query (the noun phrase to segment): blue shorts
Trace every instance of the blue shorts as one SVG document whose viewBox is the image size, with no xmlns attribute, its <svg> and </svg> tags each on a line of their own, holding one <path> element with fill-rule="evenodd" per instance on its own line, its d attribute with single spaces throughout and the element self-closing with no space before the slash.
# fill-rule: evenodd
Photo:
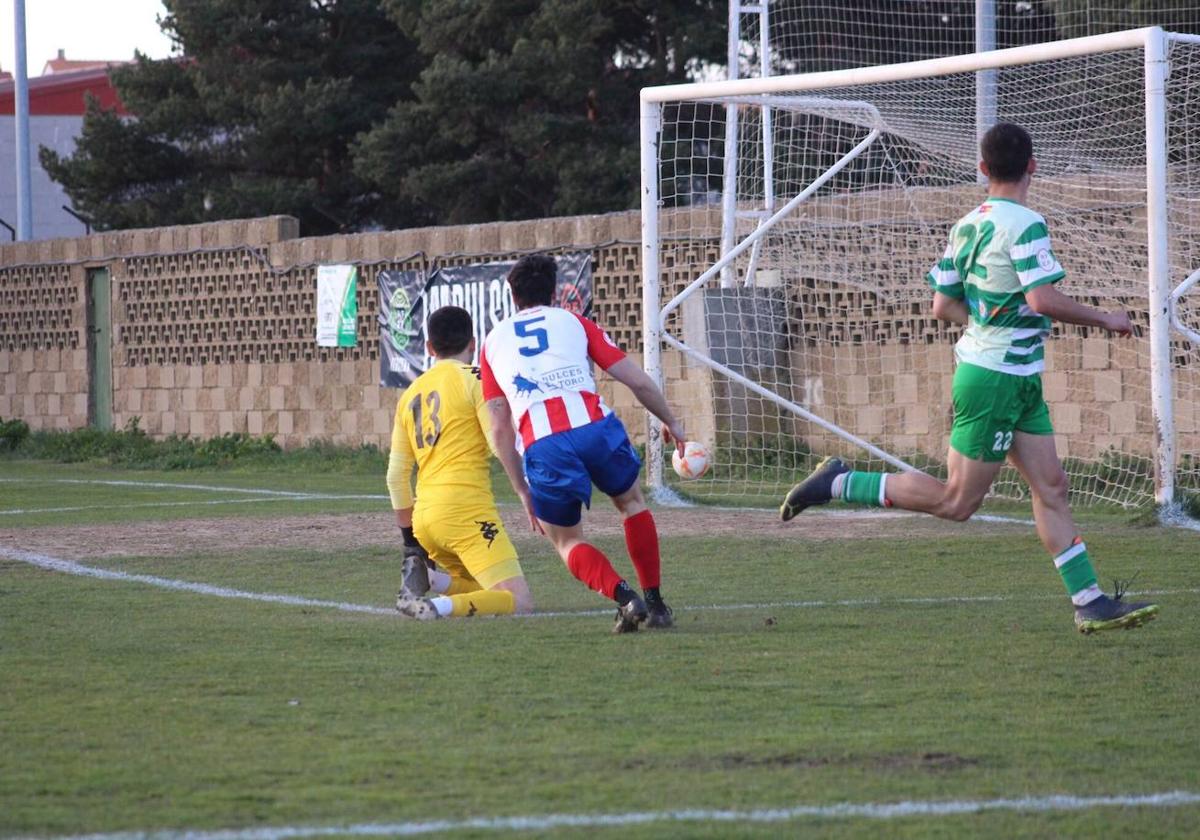
<svg viewBox="0 0 1200 840">
<path fill-rule="evenodd" d="M 608 496 L 616 496 L 629 490 L 638 479 L 641 463 L 619 418 L 613 413 L 604 418 L 581 427 L 549 435 L 532 443 L 524 453 L 524 470 L 530 489 L 534 512 L 543 521 L 563 527 L 573 526 L 580 521 L 582 505 L 590 506 L 592 483 Z"/>
</svg>

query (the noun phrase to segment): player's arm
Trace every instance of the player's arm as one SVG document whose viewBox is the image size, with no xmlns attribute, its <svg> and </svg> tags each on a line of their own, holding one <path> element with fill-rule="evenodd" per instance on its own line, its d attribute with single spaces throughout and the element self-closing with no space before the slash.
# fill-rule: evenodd
<svg viewBox="0 0 1200 840">
<path fill-rule="evenodd" d="M 1048 231 L 1043 220 L 1038 219 L 1028 226 L 1010 247 L 1009 254 L 1021 285 L 1027 305 L 1039 314 L 1062 322 L 1085 326 L 1100 327 L 1120 335 L 1130 335 L 1133 327 L 1127 315 L 1122 309 L 1109 312 L 1078 302 L 1054 287 L 1066 274 L 1052 250 Z"/>
<path fill-rule="evenodd" d="M 682 457 L 686 435 L 682 425 L 672 412 L 662 391 L 652 379 L 638 366 L 626 357 L 608 367 L 607 372 L 629 389 L 643 406 L 663 423 L 673 438 L 676 446 Z"/>
<path fill-rule="evenodd" d="M 533 510 L 529 488 L 525 478 L 520 456 L 516 449 L 516 441 L 511 412 L 506 397 L 498 396 L 487 400 L 486 404 L 490 417 L 490 439 L 493 452 L 497 455 L 511 484 L 521 501 L 533 530 L 541 533 L 545 533 Z"/>
<path fill-rule="evenodd" d="M 398 404 L 393 430 L 386 481 L 397 524 L 403 535 L 406 556 L 410 553 L 418 553 L 428 559 L 413 532 L 413 495 L 412 484 L 415 462 L 410 440 L 405 431 L 402 420 L 403 398 Z"/>
<path fill-rule="evenodd" d="M 940 292 L 935 292 L 932 308 L 933 316 L 941 320 L 961 325 L 968 325 L 969 315 L 967 305 L 964 299 L 955 298 Z"/>
<path fill-rule="evenodd" d="M 628 359 L 625 354 L 602 329 L 589 319 L 576 315 L 584 329 L 587 340 L 587 354 L 590 359 L 631 390 L 639 403 L 664 424 L 664 437 L 669 441 L 672 436 L 682 457 L 686 436 L 682 425 L 672 412 L 662 391 L 652 379 L 639 367 Z"/>
<path fill-rule="evenodd" d="M 492 433 L 493 424 L 492 413 L 487 400 L 483 399 L 480 391 L 475 407 L 477 420 L 493 456 L 502 462 L 504 462 L 496 448 L 495 438 Z M 514 438 L 514 449 L 515 447 L 515 436 Z"/>
<path fill-rule="evenodd" d="M 969 312 L 965 299 L 965 290 L 954 261 L 955 251 L 955 236 L 952 230 L 949 245 L 941 258 L 924 277 L 934 292 L 934 297 L 931 310 L 933 315 L 938 319 L 961 325 L 967 325 L 969 321 Z"/>
<path fill-rule="evenodd" d="M 1129 336 L 1132 331 L 1132 325 L 1126 312 L 1122 310 L 1106 311 L 1081 303 L 1066 295 L 1049 283 L 1025 291 L 1026 304 L 1037 313 L 1062 322 L 1085 326 L 1099 327 L 1123 336 Z"/>
</svg>

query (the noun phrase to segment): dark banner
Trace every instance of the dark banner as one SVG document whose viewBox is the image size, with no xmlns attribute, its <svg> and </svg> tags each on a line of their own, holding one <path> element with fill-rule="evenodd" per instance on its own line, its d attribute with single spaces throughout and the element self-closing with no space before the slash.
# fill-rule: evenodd
<svg viewBox="0 0 1200 840">
<path fill-rule="evenodd" d="M 385 271 L 378 274 L 380 298 L 379 319 L 381 334 L 381 386 L 405 388 L 430 365 L 425 347 L 426 337 L 425 327 L 429 314 L 444 306 L 453 305 L 466 309 L 471 315 L 475 326 L 477 346 L 481 347 L 485 336 L 496 324 L 513 313 L 514 309 L 505 277 L 514 264 L 514 260 L 474 265 L 440 267 L 428 275 L 422 271 Z M 557 266 L 557 286 L 555 304 L 585 316 L 591 316 L 592 303 L 591 254 L 572 253 L 554 256 Z"/>
</svg>

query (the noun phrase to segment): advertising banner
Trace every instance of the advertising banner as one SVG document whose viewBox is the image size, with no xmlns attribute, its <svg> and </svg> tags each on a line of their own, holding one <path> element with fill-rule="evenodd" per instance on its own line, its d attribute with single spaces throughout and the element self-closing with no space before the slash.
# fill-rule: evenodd
<svg viewBox="0 0 1200 840">
<path fill-rule="evenodd" d="M 356 296 L 358 272 L 357 267 L 352 265 L 320 265 L 317 270 L 317 323 L 316 340 L 319 347 L 353 347 L 356 343 L 357 300 Z"/>
<path fill-rule="evenodd" d="M 464 308 L 471 314 L 475 329 L 477 347 L 481 347 L 484 338 L 494 325 L 514 313 L 512 299 L 505 279 L 515 260 L 463 266 L 442 266 L 428 275 L 421 271 L 385 271 L 378 274 L 380 298 L 379 319 L 381 334 L 381 386 L 405 388 L 430 365 L 426 352 L 425 327 L 429 314 L 444 306 L 453 305 Z M 558 273 L 555 304 L 588 317 L 592 308 L 591 254 L 587 253 L 555 255 Z"/>
</svg>

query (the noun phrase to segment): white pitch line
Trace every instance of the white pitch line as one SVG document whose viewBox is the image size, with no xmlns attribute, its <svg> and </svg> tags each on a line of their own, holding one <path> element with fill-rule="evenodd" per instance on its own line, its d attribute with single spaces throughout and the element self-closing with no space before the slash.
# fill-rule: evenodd
<svg viewBox="0 0 1200 840">
<path fill-rule="evenodd" d="M 304 491 L 287 491 L 262 488 L 242 488 L 229 486 L 166 482 L 159 482 L 124 480 L 78 479 L 28 479 L 0 478 L 1 483 L 40 484 L 57 484 L 90 485 L 162 489 L 175 489 L 246 494 L 298 499 L 351 499 L 382 500 L 390 498 L 385 494 L 341 494 L 319 493 Z"/>
<path fill-rule="evenodd" d="M 65 512 L 75 512 L 89 510 L 120 510 L 165 507 L 192 507 L 220 505 L 312 501 L 360 500 L 364 499 L 375 500 L 381 497 L 358 495 L 324 494 L 310 494 L 301 496 L 226 499 L 193 501 L 137 503 L 113 505 L 90 505 L 67 507 L 0 510 L 0 516 Z"/>
<path fill-rule="evenodd" d="M 858 803 L 852 802 L 743 810 L 721 809 L 688 809 L 615 813 L 538 815 L 359 824 L 336 826 L 295 826 L 213 830 L 136 831 L 64 836 L 53 840 L 293 840 L 297 838 L 343 836 L 395 837 L 466 831 L 529 832 L 568 828 L 602 828 L 659 823 L 777 823 L 803 819 L 867 819 L 881 821 L 911 818 L 953 816 L 994 812 L 1039 813 L 1072 812 L 1104 808 L 1171 808 L 1200 804 L 1200 794 L 1184 791 L 1135 795 L 1085 796 L 1063 795 L 977 800 L 908 800 L 896 802 Z"/>
<path fill-rule="evenodd" d="M 393 609 L 376 606 L 307 598 L 299 596 L 253 592 L 208 584 L 105 569 L 33 552 L 0 547 L 0 559 L 7 559 L 66 574 L 109 580 L 139 583 L 176 591 L 184 591 L 218 597 L 300 606 L 320 607 L 350 612 L 395 616 Z M 1013 600 L 1013 596 L 986 595 L 982 596 L 943 596 L 817 600 L 804 600 L 680 606 L 678 612 L 739 611 L 757 609 L 832 608 L 839 607 L 882 607 L 892 605 L 938 605 L 1003 602 Z M 508 618 L 548 618 L 581 617 L 610 614 L 611 608 L 568 611 L 542 611 Z M 1130 595 L 1200 594 L 1200 588 L 1130 592 Z M 1062 596 L 1026 596 L 1026 600 L 1060 600 Z"/>
<path fill-rule="evenodd" d="M 141 583 L 165 589 L 191 592 L 218 597 L 249 600 L 298 606 L 325 607 L 343 611 L 387 615 L 396 615 L 395 610 L 366 605 L 313 599 L 296 596 L 265 593 L 257 593 L 206 584 L 170 579 L 149 575 L 135 574 L 89 566 L 40 554 L 0 547 L 0 557 L 25 563 L 49 570 L 68 574 L 102 579 Z"/>
</svg>

